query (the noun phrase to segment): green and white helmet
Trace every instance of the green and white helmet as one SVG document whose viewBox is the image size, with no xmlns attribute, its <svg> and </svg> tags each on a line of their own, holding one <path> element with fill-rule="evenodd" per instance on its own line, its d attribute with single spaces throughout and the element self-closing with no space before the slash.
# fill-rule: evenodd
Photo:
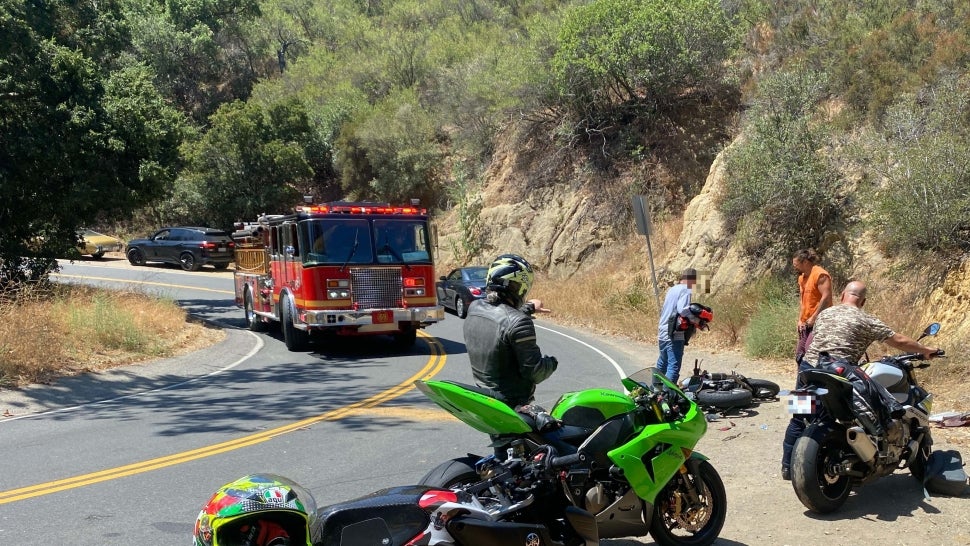
<svg viewBox="0 0 970 546">
<path fill-rule="evenodd" d="M 518 306 L 524 301 L 534 281 L 534 270 L 527 260 L 516 254 L 504 254 L 497 257 L 490 266 L 486 278 L 486 290 L 494 291 L 511 300 Z"/>
</svg>

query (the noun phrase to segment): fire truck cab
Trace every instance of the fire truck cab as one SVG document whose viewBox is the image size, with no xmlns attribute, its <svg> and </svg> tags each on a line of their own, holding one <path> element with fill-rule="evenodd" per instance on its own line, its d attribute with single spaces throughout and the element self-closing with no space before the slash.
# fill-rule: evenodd
<svg viewBox="0 0 970 546">
<path fill-rule="evenodd" d="M 311 335 L 364 335 L 391 334 L 398 346 L 405 348 L 414 345 L 417 330 L 444 319 L 444 310 L 437 302 L 434 286 L 434 267 L 427 210 L 411 206 L 394 206 L 383 203 L 336 202 L 296 207 L 293 214 L 261 216 L 255 223 L 237 224 L 236 241 L 235 301 L 244 311 L 248 328 L 257 332 L 271 323 L 280 323 L 286 347 L 292 351 L 305 350 Z"/>
</svg>

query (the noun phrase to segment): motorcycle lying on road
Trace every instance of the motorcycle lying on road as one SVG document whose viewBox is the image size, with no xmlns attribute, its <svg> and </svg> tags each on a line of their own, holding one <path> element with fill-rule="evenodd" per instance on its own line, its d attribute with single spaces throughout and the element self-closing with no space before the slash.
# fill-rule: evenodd
<svg viewBox="0 0 970 546">
<path fill-rule="evenodd" d="M 254 474 L 243 477 L 220 488 L 201 509 L 195 526 L 193 546 L 357 546 L 382 545 L 429 546 L 494 546 L 510 544 L 542 544 L 552 546 L 595 546 L 599 544 L 596 522 L 592 514 L 565 504 L 559 491 L 553 485 L 556 474 L 577 461 L 577 456 L 557 457 L 551 446 L 541 446 L 534 451 L 502 461 L 490 461 L 482 467 L 489 477 L 483 481 L 449 489 L 415 485 L 387 488 L 353 500 L 318 509 L 310 492 L 288 478 L 271 474 Z"/>
<path fill-rule="evenodd" d="M 810 510 L 820 513 L 833 512 L 843 505 L 853 487 L 893 473 L 898 468 L 909 468 L 912 475 L 922 483 L 932 445 L 929 418 L 933 396 L 919 385 L 914 370 L 928 367 L 919 353 L 884 357 L 860 367 L 869 378 L 885 387 L 906 409 L 901 417 L 884 420 L 885 424 L 880 424 L 881 402 L 865 395 L 866 389 L 852 365 L 836 361 L 800 372 L 804 386 L 791 391 L 787 407 L 789 413 L 807 416 L 808 426 L 795 445 L 791 459 L 792 484 L 798 498 Z M 927 327 L 918 339 L 938 333 L 940 326 L 938 322 Z"/>
<path fill-rule="evenodd" d="M 626 393 L 605 389 L 591 389 L 563 394 L 545 419 L 519 413 L 478 387 L 447 381 L 416 381 L 418 389 L 455 417 L 479 431 L 493 436 L 493 445 L 505 450 L 506 457 L 514 461 L 547 445 L 558 454 L 550 460 L 564 468 L 540 480 L 549 494 L 543 511 L 513 520 L 552 529 L 575 528 L 567 525 L 577 512 L 592 515 L 599 538 L 637 537 L 649 534 L 661 545 L 709 545 L 716 539 L 726 518 L 726 495 L 721 478 L 706 457 L 692 450 L 707 429 L 705 415 L 682 391 L 650 367 L 621 380 Z M 420 482 L 428 487 L 462 490 L 489 479 L 505 464 L 494 455 L 472 455 L 447 461 L 430 471 Z"/>
<path fill-rule="evenodd" d="M 762 401 L 775 399 L 780 391 L 780 386 L 771 381 L 746 377 L 734 371 L 730 373 L 710 372 L 700 369 L 700 361 L 695 359 L 693 374 L 682 380 L 682 388 L 688 397 L 692 397 L 703 409 L 724 412 L 751 406 L 755 400 Z"/>
</svg>

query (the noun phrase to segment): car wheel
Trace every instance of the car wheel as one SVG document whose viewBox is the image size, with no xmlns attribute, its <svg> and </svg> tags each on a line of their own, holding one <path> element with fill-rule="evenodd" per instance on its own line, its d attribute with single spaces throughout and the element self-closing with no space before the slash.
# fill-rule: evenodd
<svg viewBox="0 0 970 546">
<path fill-rule="evenodd" d="M 455 301 L 455 307 L 456 315 L 460 318 L 464 319 L 467 315 L 467 308 L 464 302 L 460 296 L 456 296 Z"/>
<path fill-rule="evenodd" d="M 191 252 L 183 252 L 179 257 L 179 262 L 182 268 L 187 271 L 198 271 L 202 266 Z"/>
<path fill-rule="evenodd" d="M 218 270 L 224 270 L 228 268 L 229 264 L 230 263 L 216 263 L 212 265 Z"/>
<path fill-rule="evenodd" d="M 129 262 L 133 265 L 137 266 L 141 266 L 145 265 L 145 258 L 143 253 L 140 249 L 136 248 L 128 249 L 127 256 Z"/>
<path fill-rule="evenodd" d="M 92 258 L 96 259 L 100 259 L 104 256 L 105 252 L 103 251 L 99 251 L 101 252 L 98 252 L 91 254 Z"/>
</svg>

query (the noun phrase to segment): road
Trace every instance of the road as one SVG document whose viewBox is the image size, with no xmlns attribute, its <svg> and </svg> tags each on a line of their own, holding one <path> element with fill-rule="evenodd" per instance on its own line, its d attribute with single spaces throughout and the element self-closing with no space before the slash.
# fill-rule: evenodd
<svg viewBox="0 0 970 546">
<path fill-rule="evenodd" d="M 98 376 L 68 380 L 15 393 L 0 392 L 0 407 L 14 407 L 17 417 L 0 421 L 0 544 L 148 545 L 187 544 L 198 509 L 220 485 L 252 472 L 271 472 L 290 477 L 310 489 L 321 505 L 349 499 L 386 486 L 414 483 L 437 462 L 474 450 L 480 452 L 488 439 L 444 413 L 410 386 L 419 377 L 471 381 L 459 318 L 449 313 L 446 320 L 425 330 L 413 349 L 403 353 L 394 350 L 389 339 L 362 338 L 301 353 L 288 352 L 278 334 L 256 334 L 243 330 L 242 312 L 233 304 L 231 273 L 211 270 L 189 273 L 167 266 L 130 267 L 122 259 L 65 263 L 59 280 L 136 288 L 176 300 L 190 311 L 228 330 L 227 340 L 215 348 L 185 357 L 127 368 Z M 640 359 L 624 351 L 539 320 L 539 344 L 547 354 L 560 355 L 560 370 L 538 388 L 537 402 L 550 408 L 562 392 L 597 386 L 619 388 L 619 374 L 642 368 Z"/>
</svg>

